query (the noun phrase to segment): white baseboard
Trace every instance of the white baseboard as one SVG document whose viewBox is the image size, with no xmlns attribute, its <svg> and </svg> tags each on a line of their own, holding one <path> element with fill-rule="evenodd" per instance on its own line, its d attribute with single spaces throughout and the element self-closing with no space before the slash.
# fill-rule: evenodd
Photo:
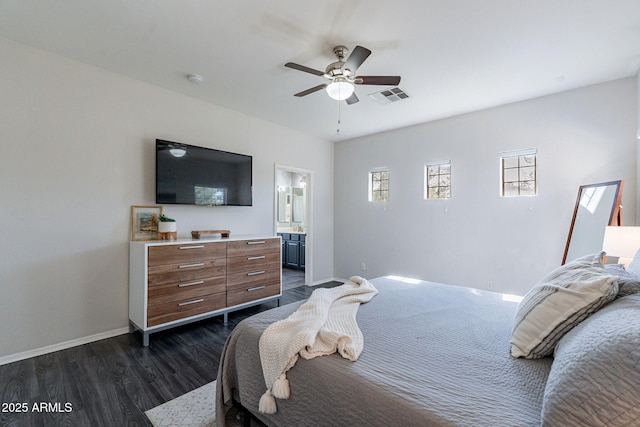
<svg viewBox="0 0 640 427">
<path fill-rule="evenodd" d="M 6 356 L 0 357 L 0 366 L 22 360 L 39 356 L 61 350 L 64 350 L 73 347 L 112 337 L 129 333 L 129 327 L 126 327 L 118 329 L 68 341 L 31 350 Z"/>
</svg>

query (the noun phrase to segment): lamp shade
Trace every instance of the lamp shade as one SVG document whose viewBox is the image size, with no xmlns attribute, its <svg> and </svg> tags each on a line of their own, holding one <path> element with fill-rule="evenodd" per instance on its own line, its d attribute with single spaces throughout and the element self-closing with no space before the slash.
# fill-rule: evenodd
<svg viewBox="0 0 640 427">
<path fill-rule="evenodd" d="M 344 100 L 348 98 L 353 94 L 354 90 L 354 85 L 346 81 L 340 81 L 336 80 L 327 86 L 326 89 L 327 92 L 330 97 L 336 100 Z"/>
<path fill-rule="evenodd" d="M 640 226 L 608 226 L 605 231 L 603 243 L 603 250 L 609 255 L 624 258 L 633 258 L 640 247 Z"/>
</svg>

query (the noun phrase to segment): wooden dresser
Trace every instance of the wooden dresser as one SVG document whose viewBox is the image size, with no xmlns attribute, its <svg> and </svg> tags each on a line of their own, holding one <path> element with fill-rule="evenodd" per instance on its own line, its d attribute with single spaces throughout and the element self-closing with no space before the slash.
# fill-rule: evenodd
<svg viewBox="0 0 640 427">
<path fill-rule="evenodd" d="M 282 293 L 281 281 L 281 237 L 254 237 L 248 236 L 217 239 L 130 242 L 129 316 L 130 324 L 143 333 L 143 345 L 149 345 L 149 335 L 154 332 L 217 315 L 224 315 L 226 323 L 228 312 L 274 299 L 279 299 Z"/>
</svg>

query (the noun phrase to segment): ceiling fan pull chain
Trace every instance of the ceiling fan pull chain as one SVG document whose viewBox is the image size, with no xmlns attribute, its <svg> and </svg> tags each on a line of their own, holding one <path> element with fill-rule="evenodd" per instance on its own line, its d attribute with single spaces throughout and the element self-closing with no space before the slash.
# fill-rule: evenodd
<svg viewBox="0 0 640 427">
<path fill-rule="evenodd" d="M 340 106 L 341 102 L 339 100 L 338 103 L 338 114 L 337 125 L 337 129 L 336 133 L 339 134 L 340 134 L 341 116 L 341 110 Z"/>
</svg>

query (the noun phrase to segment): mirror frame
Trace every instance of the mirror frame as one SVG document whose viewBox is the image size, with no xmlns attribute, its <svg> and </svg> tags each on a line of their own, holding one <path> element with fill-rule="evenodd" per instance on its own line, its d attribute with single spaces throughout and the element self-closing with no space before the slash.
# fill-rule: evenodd
<svg viewBox="0 0 640 427">
<path fill-rule="evenodd" d="M 562 261 L 563 266 L 566 262 L 566 261 L 577 216 L 583 191 L 589 188 L 604 186 L 616 185 L 616 192 L 608 223 L 607 225 L 612 226 L 617 225 L 622 227 L 622 193 L 624 186 L 624 181 L 621 180 L 604 182 L 580 186 L 578 193 L 571 223 Z"/>
</svg>

